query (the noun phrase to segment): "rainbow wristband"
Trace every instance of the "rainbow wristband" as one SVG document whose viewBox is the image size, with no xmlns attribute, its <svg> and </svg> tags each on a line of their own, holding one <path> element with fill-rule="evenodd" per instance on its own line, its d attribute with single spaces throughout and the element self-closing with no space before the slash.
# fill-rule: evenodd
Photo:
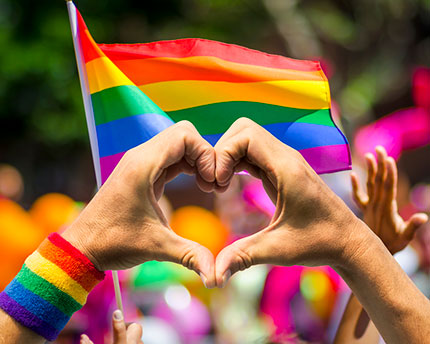
<svg viewBox="0 0 430 344">
<path fill-rule="evenodd" d="M 53 233 L 27 258 L 22 268 L 18 274 L 0 295 L 0 307 L 18 322 L 50 341 L 54 340 L 69 320 L 73 313 L 80 309 L 85 303 L 89 292 L 104 278 L 105 274 L 96 269 L 89 259 L 57 233 Z"/>
</svg>

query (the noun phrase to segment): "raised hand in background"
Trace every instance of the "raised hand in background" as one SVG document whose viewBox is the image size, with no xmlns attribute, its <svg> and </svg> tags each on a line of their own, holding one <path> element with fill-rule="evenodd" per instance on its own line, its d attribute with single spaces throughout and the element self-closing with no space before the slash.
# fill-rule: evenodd
<svg viewBox="0 0 430 344">
<path fill-rule="evenodd" d="M 373 154 L 367 153 L 365 156 L 368 172 L 367 181 L 367 194 L 360 186 L 359 181 L 356 173 L 351 173 L 351 179 L 353 191 L 353 197 L 357 205 L 363 213 L 363 220 L 384 243 L 392 254 L 400 251 L 407 246 L 413 237 L 417 229 L 428 220 L 428 216 L 423 213 L 417 213 L 412 215 L 410 219 L 406 221 L 399 215 L 397 203 L 396 199 L 397 195 L 397 180 L 398 182 L 396 162 L 392 157 L 388 157 L 385 148 L 379 145 L 376 149 L 377 162 Z"/>
</svg>

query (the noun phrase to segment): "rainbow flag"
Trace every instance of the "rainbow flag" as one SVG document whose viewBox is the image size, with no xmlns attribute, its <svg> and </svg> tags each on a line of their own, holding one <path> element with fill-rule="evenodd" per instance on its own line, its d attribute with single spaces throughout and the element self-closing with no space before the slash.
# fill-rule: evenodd
<svg viewBox="0 0 430 344">
<path fill-rule="evenodd" d="M 126 151 L 144 142 L 179 120 L 190 120 L 205 139 L 214 145 L 234 121 L 241 117 L 247 117 L 260 124 L 280 140 L 300 152 L 317 173 L 326 173 L 349 169 L 351 164 L 348 142 L 331 118 L 329 85 L 319 63 L 312 61 L 301 61 L 248 49 L 240 46 L 201 39 L 184 39 L 138 44 L 97 44 L 91 36 L 80 14 L 70 1 L 69 9 L 91 141 L 98 179 L 101 183 L 105 181 Z"/>
</svg>

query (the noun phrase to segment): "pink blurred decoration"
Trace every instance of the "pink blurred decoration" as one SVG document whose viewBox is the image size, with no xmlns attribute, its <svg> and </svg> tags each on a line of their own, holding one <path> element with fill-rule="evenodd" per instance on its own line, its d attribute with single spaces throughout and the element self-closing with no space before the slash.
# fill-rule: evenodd
<svg viewBox="0 0 430 344">
<path fill-rule="evenodd" d="M 415 70 L 413 77 L 413 95 L 416 106 L 424 108 L 430 111 L 430 68 L 420 67 Z"/>
<path fill-rule="evenodd" d="M 208 311 L 204 304 L 195 297 L 191 296 L 191 300 L 188 306 L 182 309 L 175 309 L 170 307 L 164 300 L 160 300 L 159 304 L 151 311 L 151 315 L 164 320 L 171 325 L 178 332 L 184 343 L 194 344 L 195 343 L 201 343 L 201 340 L 208 334 L 211 329 L 211 319 Z"/>
<path fill-rule="evenodd" d="M 301 266 L 284 267 L 276 266 L 272 268 L 267 277 L 260 304 L 262 313 L 266 315 L 271 319 L 276 330 L 272 339 L 281 338 L 294 334 L 296 331 L 293 314 L 291 307 L 292 302 L 296 295 L 300 293 L 300 282 L 302 273 L 311 269 L 322 271 L 327 275 L 330 280 L 333 290 L 337 293 L 345 291 L 347 288 L 345 283 L 334 270 L 327 266 L 313 268 L 309 268 Z M 297 311 L 301 312 L 300 310 L 295 310 L 295 314 Z M 311 319 L 306 320 L 311 322 Z"/>
<path fill-rule="evenodd" d="M 270 217 L 274 214 L 276 208 L 275 206 L 267 194 L 260 180 L 253 180 L 244 186 L 242 194 L 244 199 L 247 203 L 249 205 L 256 208 L 262 212 Z"/>
<path fill-rule="evenodd" d="M 430 144 L 430 69 L 422 67 L 417 69 L 414 73 L 413 78 L 413 91 L 415 107 L 400 110 L 386 116 L 360 129 L 355 136 L 355 147 L 361 157 L 368 152 L 374 152 L 376 145 L 381 145 L 385 147 L 389 156 L 398 159 L 403 151 L 418 148 Z"/>
</svg>

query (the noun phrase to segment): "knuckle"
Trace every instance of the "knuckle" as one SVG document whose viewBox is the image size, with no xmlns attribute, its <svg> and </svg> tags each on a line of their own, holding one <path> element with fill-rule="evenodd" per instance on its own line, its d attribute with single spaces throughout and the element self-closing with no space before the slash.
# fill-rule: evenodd
<svg viewBox="0 0 430 344">
<path fill-rule="evenodd" d="M 246 117 L 241 117 L 235 121 L 233 125 L 234 125 L 240 128 L 245 128 L 254 127 L 258 125 L 253 121 L 250 119 Z"/>
<path fill-rule="evenodd" d="M 186 132 L 195 132 L 196 130 L 195 126 L 189 121 L 187 120 L 183 120 L 181 121 L 176 123 L 175 126 L 177 128 Z"/>
</svg>

